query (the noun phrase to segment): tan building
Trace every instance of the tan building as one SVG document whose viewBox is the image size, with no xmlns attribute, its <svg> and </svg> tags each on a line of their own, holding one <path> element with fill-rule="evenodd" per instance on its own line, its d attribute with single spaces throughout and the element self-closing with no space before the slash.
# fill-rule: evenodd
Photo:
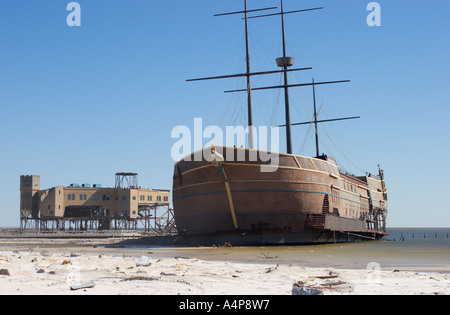
<svg viewBox="0 0 450 315">
<path fill-rule="evenodd" d="M 39 176 L 21 176 L 21 214 L 32 213 L 32 218 L 53 219 L 63 218 L 70 219 L 112 217 L 119 217 L 131 219 L 137 219 L 140 210 L 153 206 L 169 206 L 170 191 L 166 190 L 161 190 L 145 189 L 137 186 L 137 174 L 131 173 L 118 173 L 116 176 L 116 188 L 103 188 L 97 184 L 92 185 L 86 184 L 81 185 L 73 184 L 68 187 L 59 186 L 44 190 L 40 190 L 40 180 Z"/>
</svg>

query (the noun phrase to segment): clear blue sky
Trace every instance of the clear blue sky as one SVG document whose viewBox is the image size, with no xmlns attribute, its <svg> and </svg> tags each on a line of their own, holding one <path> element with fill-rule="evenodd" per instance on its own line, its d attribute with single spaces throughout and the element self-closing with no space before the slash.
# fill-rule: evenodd
<svg viewBox="0 0 450 315">
<path fill-rule="evenodd" d="M 72 183 L 100 183 L 104 186 L 114 186 L 114 173 L 121 171 L 139 172 L 139 184 L 144 187 L 171 189 L 174 162 L 171 158 L 171 130 L 178 125 L 192 126 L 194 117 L 202 117 L 206 125 L 246 124 L 245 95 L 222 94 L 224 90 L 244 87 L 244 80 L 227 80 L 214 82 L 186 83 L 189 78 L 242 72 L 244 63 L 243 22 L 239 16 L 213 17 L 215 13 L 242 10 L 243 0 L 132 0 L 80 0 L 82 25 L 71 29 L 66 23 L 68 0 L 0 0 L 0 226 L 19 226 L 19 176 L 27 174 L 40 175 L 42 189 Z M 326 10 L 286 16 L 288 54 L 296 57 L 296 67 L 311 66 L 314 70 L 295 74 L 295 82 L 350 79 L 352 83 L 318 88 L 318 101 L 325 104 L 320 117 L 362 116 L 361 120 L 331 124 L 321 128 L 322 152 L 335 156 L 343 168 L 358 174 L 362 171 L 376 172 L 379 163 L 385 170 L 390 200 L 388 226 L 450 227 L 450 209 L 448 198 L 450 114 L 449 98 L 450 70 L 450 4 L 449 0 L 411 1 L 402 0 L 378 1 L 382 9 L 382 27 L 370 28 L 366 23 L 368 0 L 285 0 L 286 10 L 324 6 Z M 276 17 L 250 21 L 252 67 L 254 71 L 276 70 L 274 58 L 281 56 L 280 20 Z M 255 124 L 262 125 L 283 123 L 283 98 L 273 93 L 254 93 Z M 308 119 L 302 105 L 301 98 L 311 113 L 311 88 L 291 91 L 293 122 Z M 312 132 L 308 127 L 294 127 L 294 154 L 314 155 Z M 250 9 L 265 6 L 279 6 L 278 0 L 248 0 Z M 280 76 L 274 75 L 265 79 L 255 78 L 254 86 L 279 83 Z"/>
</svg>

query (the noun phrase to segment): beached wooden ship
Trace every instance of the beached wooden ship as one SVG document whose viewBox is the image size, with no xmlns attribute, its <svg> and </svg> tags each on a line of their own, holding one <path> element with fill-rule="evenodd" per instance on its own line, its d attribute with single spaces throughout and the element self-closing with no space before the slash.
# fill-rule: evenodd
<svg viewBox="0 0 450 315">
<path fill-rule="evenodd" d="M 302 244 L 377 240 L 386 236 L 387 192 L 383 172 L 380 168 L 377 175 L 354 176 L 340 171 L 336 162 L 331 156 L 319 155 L 318 124 L 358 118 L 350 117 L 319 121 L 315 101 L 315 87 L 319 85 L 349 82 L 344 81 L 317 82 L 289 85 L 287 72 L 307 70 L 312 68 L 292 69 L 294 58 L 286 56 L 284 17 L 288 14 L 323 9 L 319 8 L 285 12 L 282 0 L 280 12 L 249 17 L 248 13 L 278 9 L 268 8 L 247 10 L 247 0 L 244 0 L 245 10 L 219 15 L 243 14 L 245 21 L 247 53 L 247 72 L 242 74 L 196 79 L 204 80 L 240 77 L 247 77 L 247 89 L 230 92 L 247 92 L 248 100 L 249 126 L 253 126 L 251 96 L 252 91 L 266 89 L 284 89 L 286 117 L 286 141 L 287 153 L 280 153 L 276 167 L 259 157 L 264 155 L 253 149 L 253 135 L 249 134 L 249 148 L 210 147 L 187 157 L 175 164 L 173 186 L 173 199 L 175 220 L 180 237 L 195 244 L 221 244 L 228 242 L 234 245 L 279 244 Z M 252 73 L 250 69 L 250 59 L 248 47 L 248 19 L 280 15 L 282 20 L 283 57 L 276 59 L 281 70 Z M 314 121 L 296 124 L 291 124 L 289 102 L 289 89 L 298 86 L 312 86 L 314 95 Z M 314 123 L 316 134 L 316 157 L 292 155 L 291 126 Z M 284 85 L 258 88 L 251 88 L 251 76 L 273 73 L 284 73 Z M 265 168 L 275 167 L 273 171 L 261 171 Z"/>
</svg>

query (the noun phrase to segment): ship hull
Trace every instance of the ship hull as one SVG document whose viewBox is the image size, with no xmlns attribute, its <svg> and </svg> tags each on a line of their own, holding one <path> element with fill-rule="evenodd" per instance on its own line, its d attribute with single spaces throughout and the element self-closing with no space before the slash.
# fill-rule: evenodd
<svg viewBox="0 0 450 315">
<path fill-rule="evenodd" d="M 317 243 L 351 242 L 363 240 L 376 240 L 385 236 L 385 225 L 386 205 L 383 195 L 377 196 L 380 200 L 373 199 L 375 187 L 369 187 L 370 183 L 343 178 L 334 164 L 327 161 L 291 155 L 279 155 L 279 165 L 269 172 L 262 170 L 262 166 L 270 165 L 258 159 L 251 159 L 250 150 L 240 149 L 233 149 L 234 153 L 219 163 L 211 163 L 203 159 L 195 161 L 194 155 L 178 163 L 175 168 L 173 193 L 174 213 L 180 240 L 193 245 L 205 245 L 229 243 L 236 245 L 312 244 Z"/>
</svg>

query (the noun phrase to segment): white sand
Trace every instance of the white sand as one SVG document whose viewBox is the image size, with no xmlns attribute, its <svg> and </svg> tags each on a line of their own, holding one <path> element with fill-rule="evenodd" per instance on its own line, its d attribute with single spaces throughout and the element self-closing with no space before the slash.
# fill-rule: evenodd
<svg viewBox="0 0 450 315">
<path fill-rule="evenodd" d="M 158 295 L 291 295 L 293 283 L 311 278 L 305 285 L 323 290 L 325 295 L 362 294 L 379 295 L 428 294 L 450 294 L 450 275 L 439 273 L 426 273 L 383 271 L 315 269 L 298 266 L 284 266 L 243 263 L 213 262 L 189 258 L 159 258 L 155 255 L 147 255 L 153 260 L 149 267 L 137 266 L 140 258 L 119 256 L 84 254 L 72 258 L 70 250 L 66 253 L 23 251 L 0 251 L 0 269 L 7 269 L 10 275 L 0 275 L 0 294 L 17 295 L 37 294 L 42 295 L 133 295 L 137 294 Z M 72 291 L 71 286 L 93 281 L 96 287 Z M 337 274 L 337 278 L 318 279 L 317 276 L 325 276 Z"/>
</svg>

